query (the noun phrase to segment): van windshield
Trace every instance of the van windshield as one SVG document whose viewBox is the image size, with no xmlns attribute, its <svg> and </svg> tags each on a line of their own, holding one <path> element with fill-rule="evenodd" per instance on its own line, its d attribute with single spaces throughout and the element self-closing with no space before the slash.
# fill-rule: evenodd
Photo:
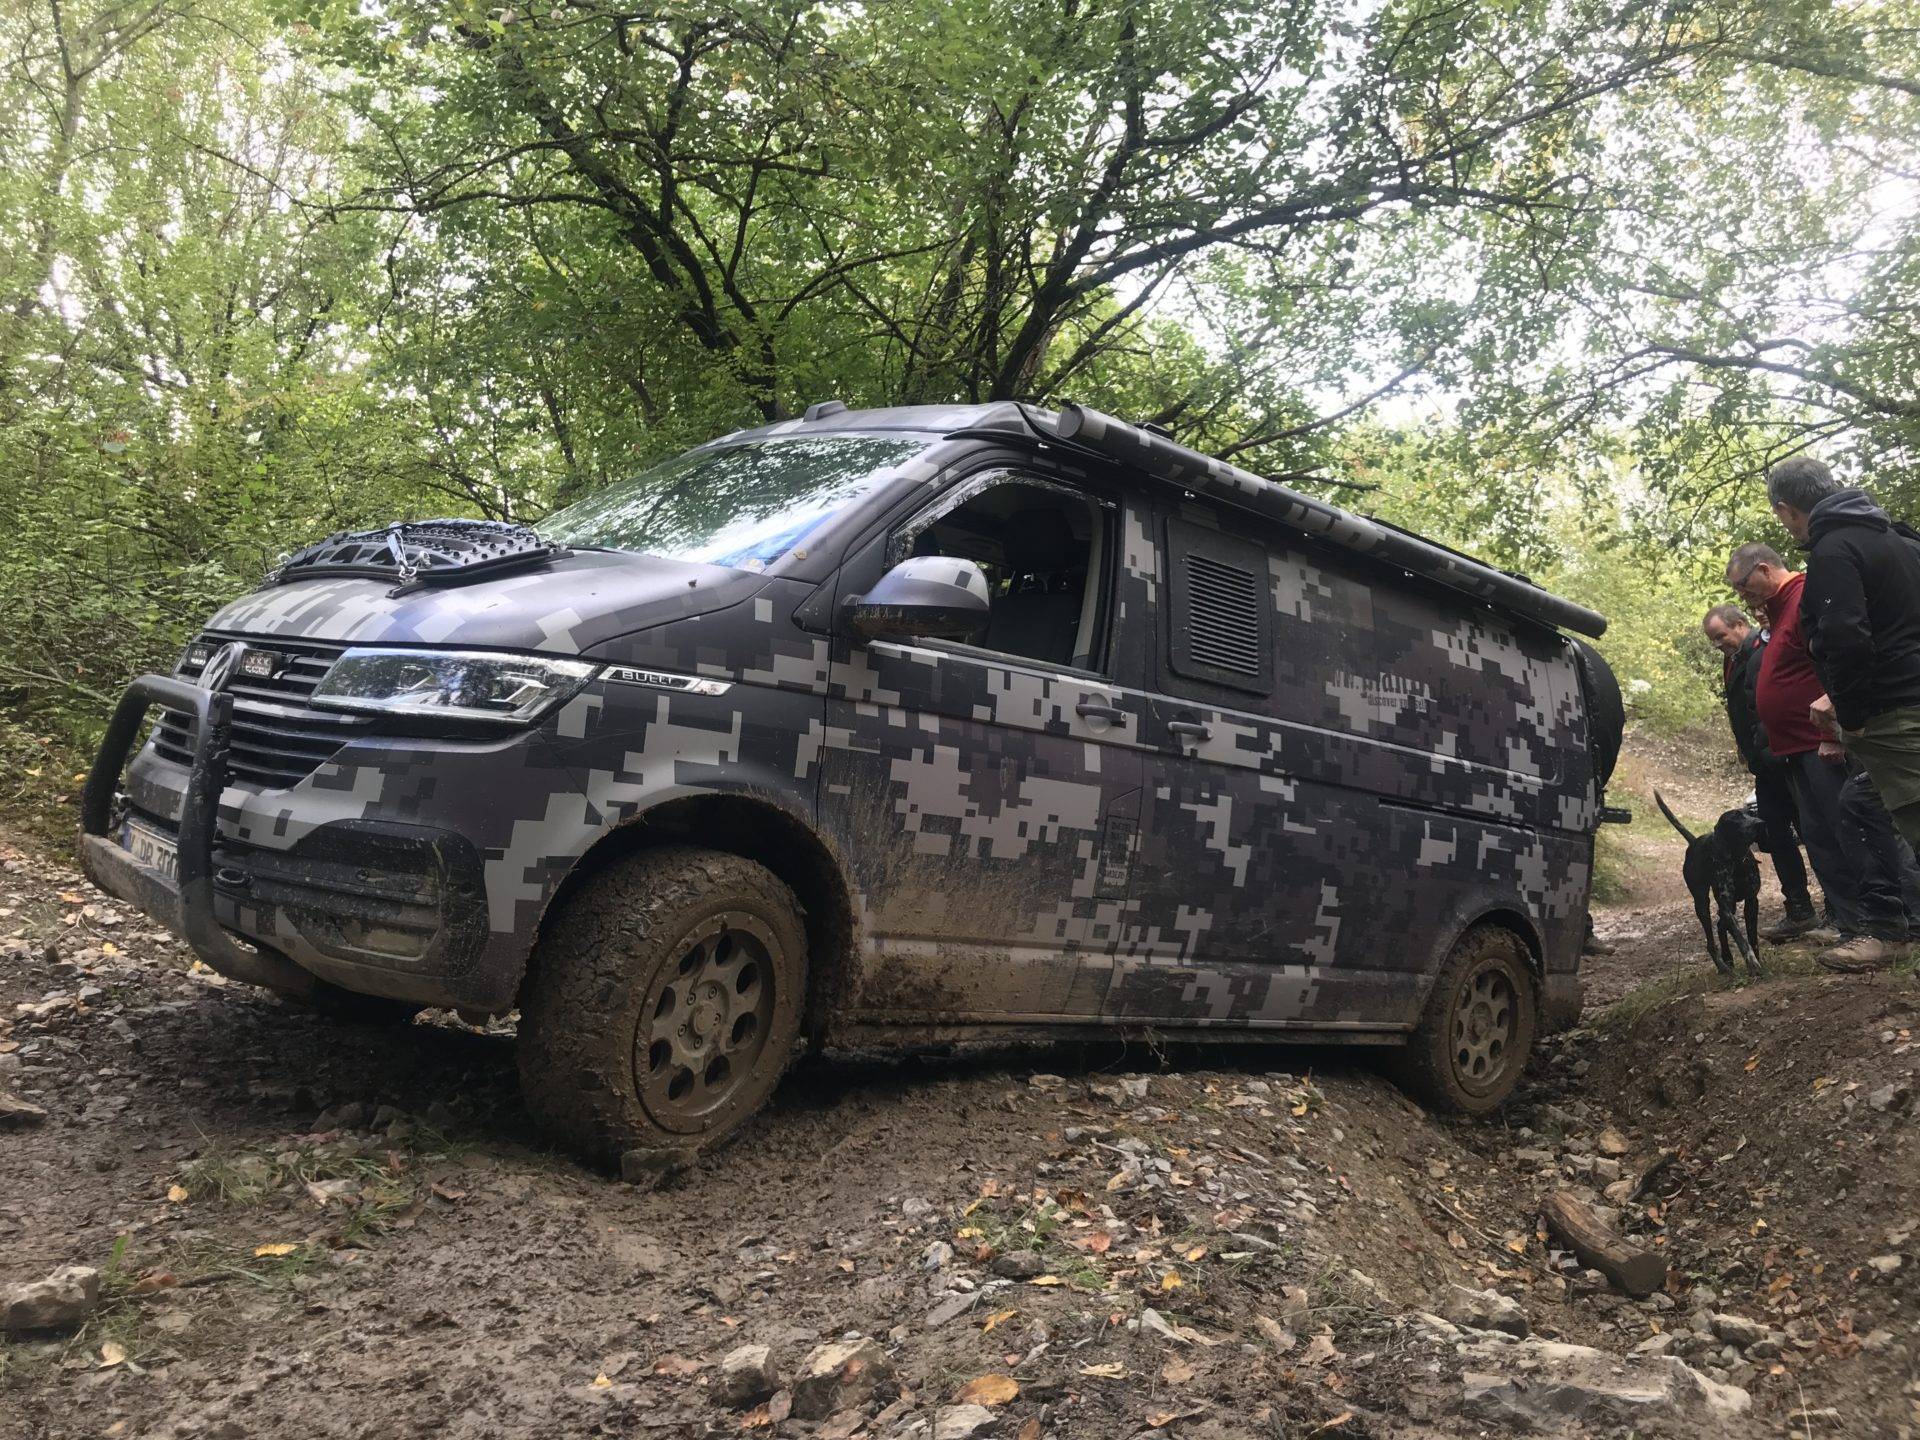
<svg viewBox="0 0 1920 1440">
<path fill-rule="evenodd" d="M 773 438 L 684 454 L 550 514 L 538 527 L 542 535 L 561 544 L 639 552 L 760 572 L 804 541 L 809 533 L 890 478 L 897 467 L 929 446 L 928 438 L 835 435 Z"/>
</svg>

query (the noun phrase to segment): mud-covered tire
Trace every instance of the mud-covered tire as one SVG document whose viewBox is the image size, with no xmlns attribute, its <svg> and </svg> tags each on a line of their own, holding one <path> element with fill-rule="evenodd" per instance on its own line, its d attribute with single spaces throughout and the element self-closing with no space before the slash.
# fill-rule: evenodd
<svg viewBox="0 0 1920 1440">
<path fill-rule="evenodd" d="M 683 1157 L 719 1146 L 768 1099 L 794 1056 L 808 982 L 805 932 L 798 903 L 786 885 L 758 863 L 720 852 L 676 846 L 633 854 L 588 878 L 550 919 L 523 987 L 518 1049 L 523 1094 L 531 1114 L 554 1138 L 590 1160 L 613 1164 L 633 1150 Z"/>
<path fill-rule="evenodd" d="M 1524 1073 L 1539 1026 L 1538 992 L 1525 943 L 1509 929 L 1483 924 L 1467 930 L 1451 949 L 1436 976 L 1419 1027 L 1397 1059 L 1398 1079 L 1436 1110 L 1482 1117 L 1498 1110 L 1510 1097 Z"/>
</svg>

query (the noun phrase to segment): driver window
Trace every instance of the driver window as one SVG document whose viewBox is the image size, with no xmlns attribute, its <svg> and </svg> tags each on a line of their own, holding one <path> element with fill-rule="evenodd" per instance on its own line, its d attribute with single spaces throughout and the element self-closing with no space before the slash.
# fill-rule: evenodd
<svg viewBox="0 0 1920 1440">
<path fill-rule="evenodd" d="M 1008 481 L 985 488 L 929 522 L 914 537 L 911 554 L 960 557 L 979 563 L 990 584 L 991 614 L 981 647 L 1051 665 L 1090 669 L 1099 661 L 1100 587 L 1089 580 L 1102 570 L 1105 529 L 1102 512 L 1087 498 L 1055 486 Z"/>
</svg>

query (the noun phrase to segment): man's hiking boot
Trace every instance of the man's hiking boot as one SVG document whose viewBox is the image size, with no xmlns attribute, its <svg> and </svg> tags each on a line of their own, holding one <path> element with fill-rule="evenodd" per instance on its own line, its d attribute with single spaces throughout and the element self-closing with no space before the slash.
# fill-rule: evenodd
<svg viewBox="0 0 1920 1440">
<path fill-rule="evenodd" d="M 1803 899 L 1797 902 L 1789 901 L 1782 919 L 1760 931 L 1761 938 L 1769 942 L 1778 943 L 1803 937 L 1821 928 L 1822 923 L 1818 912 L 1813 909 L 1810 899 Z"/>
<path fill-rule="evenodd" d="M 1908 949 L 1908 942 L 1868 936 L 1855 936 L 1818 957 L 1818 962 L 1823 968 L 1842 973 L 1863 973 L 1886 968 L 1905 955 Z"/>
</svg>

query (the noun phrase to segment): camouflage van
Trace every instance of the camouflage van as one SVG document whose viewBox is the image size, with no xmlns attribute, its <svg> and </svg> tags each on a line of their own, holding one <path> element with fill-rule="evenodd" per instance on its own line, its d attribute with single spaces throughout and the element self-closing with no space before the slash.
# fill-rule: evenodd
<svg viewBox="0 0 1920 1440">
<path fill-rule="evenodd" d="M 795 420 L 727 436 L 551 515 L 537 528 L 442 520 L 334 536 L 300 551 L 209 621 L 170 676 L 140 676 L 120 702 L 84 796 L 82 855 L 93 880 L 181 933 L 217 972 L 325 1004 L 404 1016 L 435 1005 L 475 1018 L 516 1009 L 526 1102 L 557 1135 L 590 1156 L 697 1149 L 722 1139 L 765 1101 L 798 1048 L 1152 1030 L 1169 1037 L 1312 1037 L 1395 1047 L 1405 1073 L 1440 1105 L 1481 1114 L 1512 1092 L 1536 1035 L 1574 1017 L 1595 836 L 1622 720 L 1612 675 L 1572 632 L 1599 635 L 1603 618 L 1467 556 L 1252 475 L 1092 410 L 998 405 L 852 411 L 828 401 Z"/>
</svg>

